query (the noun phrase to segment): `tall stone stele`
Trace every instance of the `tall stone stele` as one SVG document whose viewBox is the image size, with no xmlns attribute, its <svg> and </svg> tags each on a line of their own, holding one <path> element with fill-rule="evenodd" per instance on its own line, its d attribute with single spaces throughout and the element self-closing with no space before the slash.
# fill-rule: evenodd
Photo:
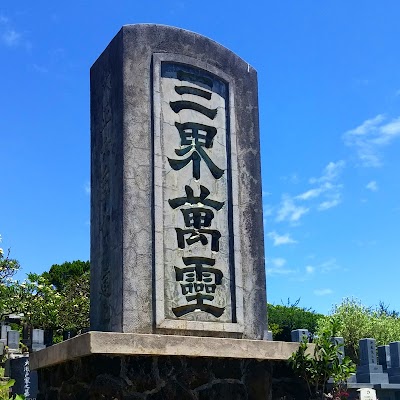
<svg viewBox="0 0 400 400">
<path fill-rule="evenodd" d="M 262 339 L 266 321 L 266 307 L 257 87 L 257 72 L 246 62 L 224 47 L 205 37 L 177 28 L 148 24 L 124 26 L 91 68 L 91 330 L 130 333 L 153 333 Z"/>
</svg>

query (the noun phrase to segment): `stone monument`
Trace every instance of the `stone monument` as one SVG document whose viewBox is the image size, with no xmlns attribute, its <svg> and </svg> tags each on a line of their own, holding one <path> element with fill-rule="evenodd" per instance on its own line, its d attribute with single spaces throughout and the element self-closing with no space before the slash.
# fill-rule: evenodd
<svg viewBox="0 0 400 400">
<path fill-rule="evenodd" d="M 259 399 L 272 398 L 272 360 L 285 360 L 298 348 L 298 344 L 263 340 L 266 329 L 266 298 L 261 189 L 257 85 L 256 71 L 238 56 L 210 39 L 181 29 L 157 25 L 142 24 L 124 26 L 93 65 L 91 74 L 91 331 L 31 354 L 31 368 L 39 371 L 39 399 L 63 399 L 63 393 L 69 393 L 69 398 L 158 399 Z"/>
<path fill-rule="evenodd" d="M 261 189 L 257 87 L 257 72 L 246 62 L 227 49 L 207 38 L 184 30 L 156 25 L 129 25 L 123 27 L 91 68 L 91 329 L 111 332 L 192 334 L 262 339 L 266 321 L 266 300 Z"/>
</svg>

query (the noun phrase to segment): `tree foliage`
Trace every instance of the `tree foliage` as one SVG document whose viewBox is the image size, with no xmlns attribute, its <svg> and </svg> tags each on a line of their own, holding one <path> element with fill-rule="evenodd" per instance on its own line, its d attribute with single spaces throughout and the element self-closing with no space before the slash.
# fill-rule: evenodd
<svg viewBox="0 0 400 400">
<path fill-rule="evenodd" d="M 28 274 L 27 279 L 23 281 L 12 280 L 11 278 L 0 280 L 0 313 L 1 319 L 7 314 L 22 314 L 25 322 L 37 328 L 49 329 L 74 329 L 79 330 L 89 326 L 89 306 L 90 288 L 89 263 L 78 260 L 58 265 L 53 265 L 48 272 L 41 274 Z"/>
<path fill-rule="evenodd" d="M 86 273 L 89 273 L 90 269 L 90 261 L 85 261 L 77 260 L 70 262 L 65 262 L 62 264 L 55 264 L 51 266 L 49 271 L 42 274 L 42 276 L 60 292 L 64 290 L 70 280 L 80 277 Z"/>
<path fill-rule="evenodd" d="M 61 295 L 60 309 L 59 313 L 60 321 L 60 326 L 65 329 L 74 329 L 79 330 L 86 327 L 89 327 L 89 316 L 90 294 L 90 277 L 89 272 L 84 272 L 81 276 L 73 277 L 66 283 Z"/>
<path fill-rule="evenodd" d="M 375 308 L 365 306 L 359 301 L 353 298 L 345 298 L 340 305 L 336 305 L 332 311 L 331 316 L 338 320 L 338 334 L 344 338 L 345 344 L 345 353 L 350 356 L 353 361 L 357 363 L 359 359 L 359 340 L 363 338 L 375 338 L 377 345 L 385 345 L 393 341 L 398 341 L 400 338 L 400 319 L 397 312 L 389 310 L 389 308 L 381 302 L 379 306 Z M 317 332 L 319 334 L 324 331 L 329 323 L 330 317 L 324 317 L 319 320 Z"/>
<path fill-rule="evenodd" d="M 8 249 L 7 254 L 6 256 L 3 249 L 4 248 L 0 248 L 0 283 L 4 283 L 6 280 L 10 278 L 19 270 L 20 266 L 19 262 L 17 260 L 10 258 L 10 249 Z M 0 234 L 0 244 L 2 240 L 2 239 Z"/>
<path fill-rule="evenodd" d="M 275 305 L 269 304 L 267 305 L 268 319 L 268 325 L 273 334 L 274 340 L 283 341 L 291 341 L 291 331 L 297 329 L 306 329 L 313 334 L 317 330 L 318 321 L 323 315 L 317 313 L 311 309 L 298 306 L 300 299 L 296 300 L 292 305 L 288 298 L 287 305 Z"/>
<path fill-rule="evenodd" d="M 44 278 L 36 274 L 28 274 L 28 277 L 24 282 L 9 280 L 5 283 L 0 285 L 0 309 L 2 318 L 6 315 L 13 313 L 18 314 L 23 314 L 25 322 L 39 328 L 52 328 L 57 327 L 58 323 L 59 308 L 61 295 L 50 285 L 46 281 Z"/>
</svg>

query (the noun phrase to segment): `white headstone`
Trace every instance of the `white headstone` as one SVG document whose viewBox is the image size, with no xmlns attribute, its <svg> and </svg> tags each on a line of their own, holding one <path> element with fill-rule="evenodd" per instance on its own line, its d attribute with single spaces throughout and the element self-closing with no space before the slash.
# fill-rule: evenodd
<svg viewBox="0 0 400 400">
<path fill-rule="evenodd" d="M 377 392 L 373 389 L 369 388 L 361 388 L 357 390 L 360 392 L 360 400 L 377 400 L 376 393 Z"/>
<path fill-rule="evenodd" d="M 1 339 L 5 339 L 6 341 L 7 337 L 7 332 L 11 330 L 11 326 L 7 325 L 1 325 Z"/>
<path fill-rule="evenodd" d="M 7 344 L 9 348 L 10 349 L 15 350 L 19 349 L 19 345 L 20 335 L 18 331 L 10 330 L 7 333 Z"/>
<path fill-rule="evenodd" d="M 40 329 L 33 329 L 32 338 L 32 342 L 38 344 L 44 344 L 44 330 Z"/>
</svg>

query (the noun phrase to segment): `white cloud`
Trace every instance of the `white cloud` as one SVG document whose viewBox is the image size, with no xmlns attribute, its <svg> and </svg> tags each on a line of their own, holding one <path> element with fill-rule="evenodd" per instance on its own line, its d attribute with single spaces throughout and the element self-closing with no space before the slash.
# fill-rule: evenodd
<svg viewBox="0 0 400 400">
<path fill-rule="evenodd" d="M 333 293 L 333 290 L 328 288 L 323 288 L 325 289 L 318 289 L 314 290 L 314 294 L 318 296 L 323 296 L 328 295 Z"/>
<path fill-rule="evenodd" d="M 84 189 L 86 194 L 90 195 L 91 191 L 91 187 L 90 182 L 86 182 L 84 186 Z"/>
<path fill-rule="evenodd" d="M 331 258 L 326 261 L 322 263 L 318 266 L 318 270 L 319 269 L 324 273 L 330 272 L 330 271 L 339 269 L 340 268 L 335 258 Z"/>
<path fill-rule="evenodd" d="M 48 69 L 46 67 L 38 65 L 39 64 L 34 64 L 32 65 L 34 69 L 35 70 L 40 73 L 47 73 L 48 71 Z"/>
<path fill-rule="evenodd" d="M 20 42 L 21 38 L 22 35 L 13 29 L 8 29 L 1 35 L 1 39 L 4 44 L 9 47 L 13 47 L 17 46 Z"/>
<path fill-rule="evenodd" d="M 301 194 L 296 196 L 296 199 L 303 200 L 308 200 L 314 198 L 319 197 L 324 190 L 322 187 L 318 187 L 320 188 L 314 188 L 307 191 Z"/>
<path fill-rule="evenodd" d="M 300 183 L 300 179 L 297 173 L 293 173 L 287 176 L 281 176 L 280 179 L 282 180 L 290 183 L 296 185 L 299 183 Z"/>
<path fill-rule="evenodd" d="M 277 257 L 279 258 L 275 258 L 271 259 L 271 263 L 276 267 L 280 268 L 284 266 L 286 264 L 286 260 L 283 258 Z"/>
<path fill-rule="evenodd" d="M 324 211 L 329 209 L 335 207 L 340 204 L 342 200 L 341 193 L 337 192 L 331 194 L 328 199 L 322 202 L 318 205 L 318 210 L 320 211 Z"/>
<path fill-rule="evenodd" d="M 311 274 L 314 273 L 315 269 L 316 268 L 310 265 L 308 265 L 305 267 L 306 271 L 307 274 Z"/>
<path fill-rule="evenodd" d="M 366 189 L 370 190 L 374 192 L 378 191 L 378 186 L 376 181 L 371 181 L 366 185 Z"/>
<path fill-rule="evenodd" d="M 293 244 L 298 242 L 290 236 L 290 234 L 279 235 L 277 232 L 273 231 L 272 231 L 267 234 L 267 237 L 274 241 L 273 245 L 276 246 L 278 246 L 286 244 Z"/>
<path fill-rule="evenodd" d="M 294 270 L 283 268 L 286 264 L 286 260 L 283 258 L 278 257 L 276 258 L 268 259 L 266 260 L 267 268 L 266 270 L 267 274 L 272 275 L 286 275 L 290 274 L 294 272 Z"/>
<path fill-rule="evenodd" d="M 395 138 L 400 136 L 400 116 L 387 122 L 387 116 L 380 114 L 375 117 L 367 120 L 357 127 L 348 131 L 343 135 L 343 139 L 346 145 L 356 149 L 357 155 L 361 162 L 361 166 L 374 167 L 378 167 L 382 165 L 382 157 L 381 153 L 383 147 L 389 145 Z"/>
<path fill-rule="evenodd" d="M 316 178 L 312 178 L 308 181 L 312 184 L 317 183 L 330 182 L 336 180 L 343 170 L 345 166 L 345 162 L 344 160 L 340 160 L 336 162 L 329 162 L 326 167 L 325 167 L 321 176 L 322 177 Z"/>
<path fill-rule="evenodd" d="M 309 208 L 302 206 L 297 206 L 292 198 L 287 195 L 283 195 L 279 210 L 278 209 L 276 220 L 278 222 L 286 221 L 293 222 L 298 222 L 303 215 L 309 212 Z"/>
<path fill-rule="evenodd" d="M 312 178 L 308 181 L 312 184 L 316 184 L 317 186 L 294 197 L 299 200 L 306 201 L 323 196 L 323 200 L 318 204 L 317 209 L 321 211 L 327 210 L 340 204 L 342 200 L 341 192 L 343 187 L 341 184 L 336 183 L 345 166 L 345 161 L 341 160 L 335 162 L 329 162 L 324 169 L 321 176 L 317 178 Z"/>
<path fill-rule="evenodd" d="M 264 204 L 263 209 L 263 215 L 264 217 L 268 217 L 272 215 L 273 213 L 273 209 L 270 205 L 266 204 Z"/>
</svg>

